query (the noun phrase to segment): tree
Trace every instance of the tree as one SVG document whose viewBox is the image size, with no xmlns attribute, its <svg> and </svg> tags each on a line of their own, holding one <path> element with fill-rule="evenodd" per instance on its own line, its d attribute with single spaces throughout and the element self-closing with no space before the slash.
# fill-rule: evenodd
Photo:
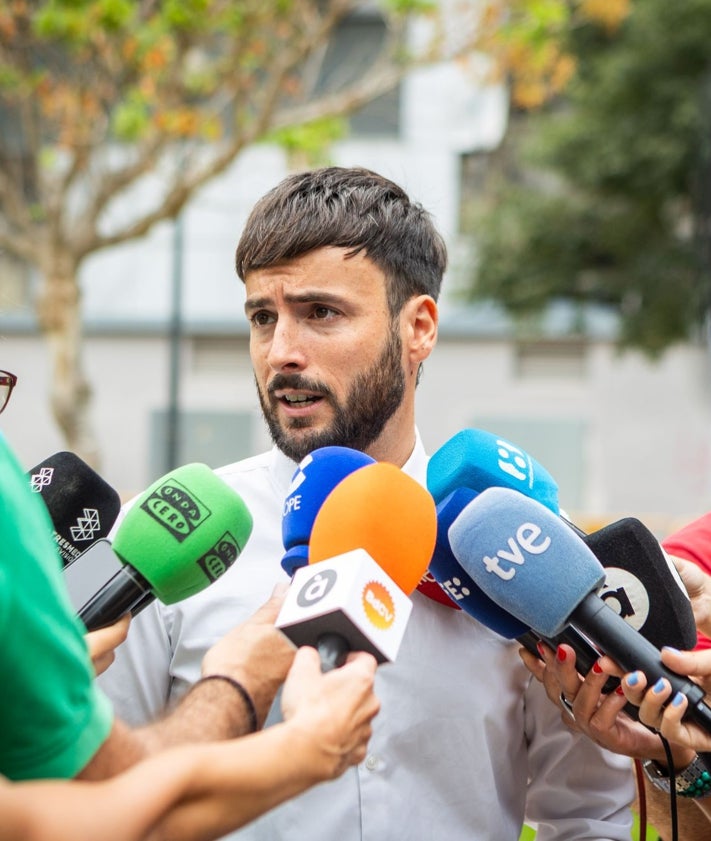
<svg viewBox="0 0 711 841">
<path fill-rule="evenodd" d="M 49 345 L 53 368 L 51 406 L 68 447 L 96 465 L 97 455 L 88 417 L 90 390 L 82 365 L 82 332 L 78 271 L 88 255 L 146 234 L 158 222 L 176 217 L 195 191 L 226 169 L 247 145 L 283 131 L 285 142 L 307 145 L 333 131 L 334 121 L 393 87 L 409 67 L 468 49 L 470 8 L 457 34 L 445 39 L 427 0 L 383 0 L 379 5 L 388 33 L 365 69 L 356 65 L 339 83 L 324 84 L 318 73 L 327 45 L 339 24 L 365 4 L 350 0 L 14 0 L 0 2 L 0 249 L 37 268 L 41 281 L 37 304 L 38 324 Z M 418 53 L 408 50 L 405 34 L 407 23 L 417 14 L 430 15 L 432 38 Z M 154 202 L 130 218 L 115 212 L 147 177 L 154 183 Z"/>
<path fill-rule="evenodd" d="M 307 0 L 0 0 L 0 249 L 37 269 L 41 281 L 36 306 L 38 326 L 48 342 L 53 369 L 50 405 L 68 447 L 95 465 L 98 457 L 88 417 L 91 390 L 83 369 L 79 271 L 87 256 L 147 234 L 158 222 L 175 218 L 198 189 L 225 170 L 248 145 L 271 136 L 295 152 L 313 150 L 343 129 L 339 119 L 392 88 L 411 67 L 428 62 L 488 54 L 492 73 L 506 73 L 512 81 L 515 100 L 528 104 L 559 90 L 570 74 L 570 59 L 554 40 L 570 17 L 568 0 Z M 324 57 L 341 22 L 364 9 L 381 13 L 388 34 L 349 68 L 341 63 L 339 79 L 323 80 Z M 408 24 L 422 15 L 428 17 L 430 38 L 415 50 L 407 39 Z M 152 184 L 153 203 L 148 207 L 131 204 L 134 215 L 126 219 L 125 207 L 148 178 Z M 629 0 L 575 0 L 575 6 L 611 8 Z M 476 70 L 471 83 L 482 81 Z"/>
<path fill-rule="evenodd" d="M 578 303 L 602 303 L 620 312 L 620 344 L 657 355 L 674 342 L 694 336 L 706 317 L 709 304 L 711 241 L 711 174 L 709 152 L 711 105 L 711 0 L 686 0 L 678 5 L 659 0 L 632 0 L 628 15 L 616 23 L 577 20 L 561 37 L 577 68 L 562 96 L 555 97 L 537 115 L 513 120 L 515 125 L 525 124 L 519 135 L 508 139 L 514 151 L 502 150 L 503 166 L 485 204 L 478 208 L 473 228 L 479 258 L 469 295 L 496 300 L 518 319 L 540 313 L 551 300 L 564 299 Z"/>
</svg>

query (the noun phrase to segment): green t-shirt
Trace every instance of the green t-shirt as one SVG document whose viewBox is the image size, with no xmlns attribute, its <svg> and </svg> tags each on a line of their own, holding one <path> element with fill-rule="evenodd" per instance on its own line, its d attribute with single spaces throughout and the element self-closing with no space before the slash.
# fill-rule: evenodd
<svg viewBox="0 0 711 841">
<path fill-rule="evenodd" d="M 73 611 L 62 580 L 61 561 L 52 536 L 52 524 L 43 502 L 30 489 L 28 480 L 0 431 L 0 658 L 0 773 L 14 780 L 74 776 L 85 766 L 108 735 L 114 717 L 110 703 L 95 685 L 93 669 L 84 640 L 84 627 Z"/>
</svg>

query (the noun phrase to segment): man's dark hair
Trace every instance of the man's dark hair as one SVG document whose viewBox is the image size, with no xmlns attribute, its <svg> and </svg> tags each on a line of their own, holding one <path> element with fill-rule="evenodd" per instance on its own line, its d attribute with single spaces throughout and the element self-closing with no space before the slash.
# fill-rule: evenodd
<svg viewBox="0 0 711 841">
<path fill-rule="evenodd" d="M 349 257 L 362 251 L 386 275 L 388 305 L 392 315 L 397 314 L 408 299 L 416 295 L 427 294 L 437 300 L 447 261 L 446 248 L 427 211 L 412 201 L 399 186 L 374 172 L 361 168 L 328 167 L 289 176 L 259 200 L 250 214 L 236 250 L 236 271 L 242 281 L 250 271 L 276 265 L 303 255 L 318 248 L 331 246 L 347 248 Z"/>
</svg>

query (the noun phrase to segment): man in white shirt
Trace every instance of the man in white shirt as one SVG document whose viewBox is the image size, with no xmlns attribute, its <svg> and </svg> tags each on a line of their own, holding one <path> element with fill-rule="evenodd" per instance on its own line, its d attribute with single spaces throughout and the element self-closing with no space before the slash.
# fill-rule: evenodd
<svg viewBox="0 0 711 841">
<path fill-rule="evenodd" d="M 341 445 L 363 450 L 376 459 L 393 462 L 424 485 L 428 460 L 415 427 L 415 391 L 421 365 L 433 349 L 437 335 L 437 299 L 446 263 L 446 250 L 427 213 L 392 182 L 365 169 L 327 168 L 289 177 L 257 202 L 237 247 L 236 268 L 246 287 L 245 311 L 251 325 L 250 350 L 260 402 L 275 445 L 269 452 L 216 471 L 243 497 L 254 518 L 253 534 L 237 563 L 209 589 L 172 608 L 155 604 L 134 620 L 131 634 L 102 683 L 123 716 L 135 723 L 149 719 L 168 702 L 183 695 L 199 675 L 200 660 L 206 648 L 268 596 L 276 580 L 282 580 L 281 508 L 298 461 L 318 446 Z M 467 841 L 516 841 L 524 819 L 538 823 L 538 839 L 629 839 L 634 782 L 630 762 L 567 730 L 541 686 L 521 664 L 517 645 L 498 636 L 464 613 L 415 591 L 413 611 L 396 662 L 379 667 L 375 685 L 381 706 L 365 761 L 335 781 L 319 786 L 278 808 L 235 835 L 244 841 L 381 841 L 388 839 Z"/>
</svg>

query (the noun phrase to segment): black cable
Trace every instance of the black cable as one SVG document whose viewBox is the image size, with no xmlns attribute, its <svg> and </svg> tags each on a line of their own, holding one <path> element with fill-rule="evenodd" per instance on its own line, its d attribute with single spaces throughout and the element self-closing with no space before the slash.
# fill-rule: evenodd
<svg viewBox="0 0 711 841">
<path fill-rule="evenodd" d="M 671 826 L 672 836 L 671 841 L 678 841 L 678 821 L 677 806 L 676 777 L 673 758 L 670 746 L 667 740 L 660 734 L 658 734 L 665 752 L 669 778 L 670 812 Z"/>
</svg>

